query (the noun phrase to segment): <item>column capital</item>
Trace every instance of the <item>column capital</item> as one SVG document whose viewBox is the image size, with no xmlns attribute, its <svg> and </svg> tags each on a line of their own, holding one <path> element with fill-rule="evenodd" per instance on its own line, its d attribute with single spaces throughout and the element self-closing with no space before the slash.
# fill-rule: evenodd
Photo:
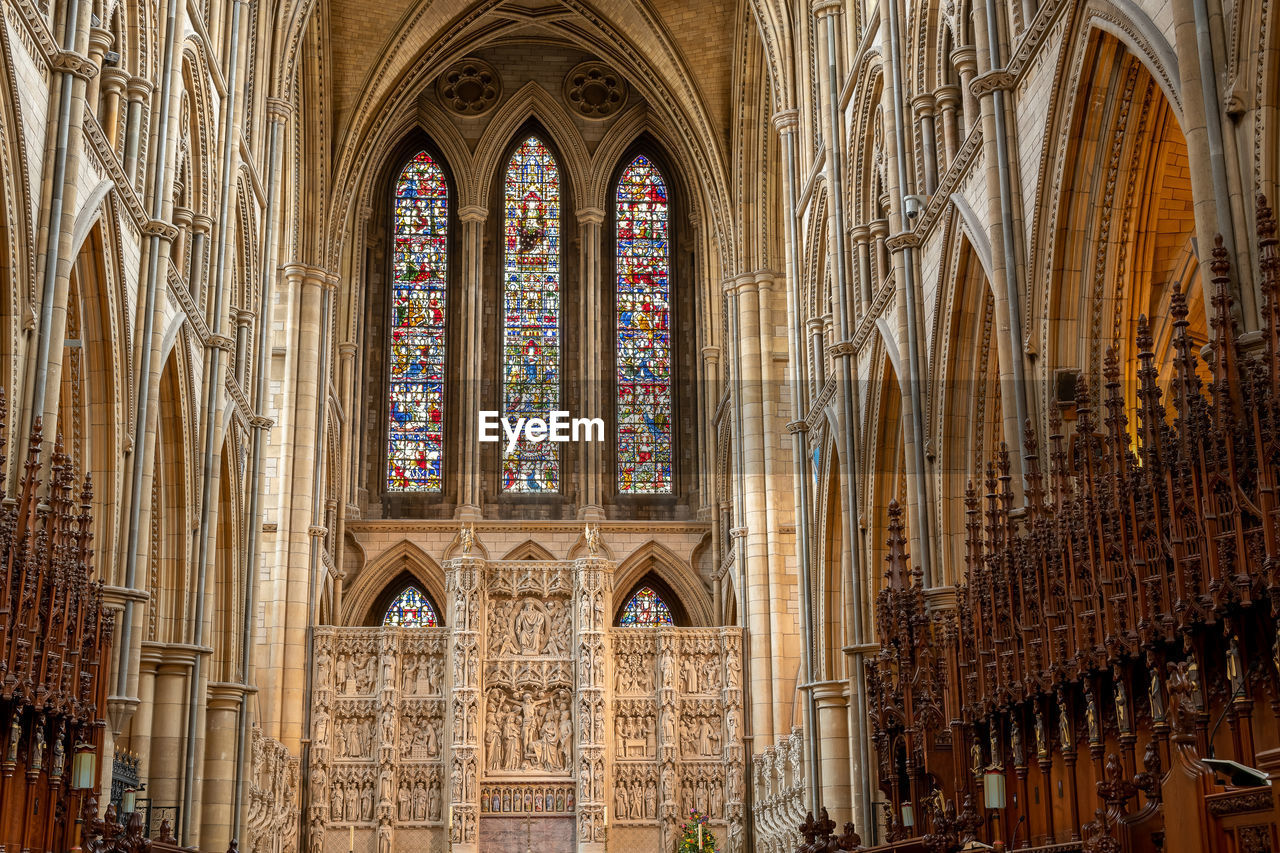
<svg viewBox="0 0 1280 853">
<path fill-rule="evenodd" d="M 877 239 L 887 237 L 889 229 L 888 219 L 881 219 L 873 220 L 868 226 L 871 236 Z"/>
<path fill-rule="evenodd" d="M 116 66 L 105 66 L 101 72 L 101 85 L 106 89 L 117 94 L 123 94 L 126 88 L 129 78 L 128 73 Z"/>
<path fill-rule="evenodd" d="M 743 526 L 731 528 L 729 532 L 731 538 L 737 539 L 746 537 L 748 533 L 748 527 Z"/>
<path fill-rule="evenodd" d="M 935 95 L 931 93 L 923 93 L 912 98 L 911 103 L 914 112 L 920 116 L 931 116 L 935 113 L 936 101 Z"/>
<path fill-rule="evenodd" d="M 809 425 L 805 420 L 789 421 L 785 426 L 788 434 L 807 433 L 809 429 Z"/>
<path fill-rule="evenodd" d="M 811 317 L 806 320 L 806 325 L 813 331 L 821 331 L 823 328 L 826 322 L 823 317 Z"/>
<path fill-rule="evenodd" d="M 576 210 L 576 214 L 578 221 L 581 225 L 602 225 L 605 217 L 605 212 L 599 208 L 591 207 L 583 207 Z"/>
<path fill-rule="evenodd" d="M 343 342 L 338 344 L 337 348 L 340 356 L 345 359 L 354 358 L 358 348 L 354 342 Z"/>
<path fill-rule="evenodd" d="M 843 9 L 843 0 L 814 0 L 811 4 L 811 10 L 815 17 L 820 19 L 829 16 L 839 14 Z"/>
<path fill-rule="evenodd" d="M 901 232 L 888 239 L 886 244 L 890 251 L 897 252 L 919 247 L 921 243 L 919 235 L 914 232 Z"/>
<path fill-rule="evenodd" d="M 852 226 L 849 230 L 849 237 L 856 243 L 864 243 L 869 241 L 871 236 L 871 227 L 864 223 Z"/>
<path fill-rule="evenodd" d="M 154 88 L 152 83 L 144 78 L 139 76 L 128 77 L 128 81 L 126 85 L 127 95 L 130 100 L 135 100 L 140 101 L 148 97 Z"/>
<path fill-rule="evenodd" d="M 211 233 L 213 226 L 213 219 L 207 215 L 196 213 L 191 213 L 190 218 L 192 230 L 207 236 Z"/>
<path fill-rule="evenodd" d="M 976 47 L 972 45 L 960 47 L 952 51 L 950 58 L 957 71 L 962 73 L 966 70 L 972 72 L 976 72 L 977 65 L 976 56 L 977 56 Z"/>
<path fill-rule="evenodd" d="M 933 93 L 938 108 L 941 110 L 953 109 L 961 103 L 962 98 L 960 87 L 954 84 L 939 86 Z"/>
<path fill-rule="evenodd" d="M 835 708 L 847 705 L 849 694 L 849 686 L 847 682 L 839 680 L 816 682 L 808 685 L 812 690 L 814 699 L 820 708 Z"/>
<path fill-rule="evenodd" d="M 147 237 L 154 237 L 171 243 L 177 238 L 178 230 L 174 224 L 158 219 L 152 219 L 143 224 L 140 232 Z"/>
<path fill-rule="evenodd" d="M 459 208 L 458 213 L 459 219 L 464 223 L 483 223 L 487 218 L 488 213 L 487 208 L 477 205 L 470 205 Z"/>
<path fill-rule="evenodd" d="M 1011 90 L 1016 82 L 1015 76 L 1009 71 L 1002 69 L 996 69 L 973 79 L 970 84 L 970 91 L 974 96 L 979 98 L 998 90 Z"/>
<path fill-rule="evenodd" d="M 293 111 L 293 105 L 287 100 L 280 98 L 271 97 L 266 100 L 267 112 L 271 121 L 282 123 L 286 122 L 292 117 Z"/>
<path fill-rule="evenodd" d="M 87 80 L 97 75 L 99 71 L 98 65 L 90 59 L 72 50 L 60 50 L 55 55 L 52 63 L 54 70 L 64 73 L 68 73 L 80 78 Z"/>
<path fill-rule="evenodd" d="M 795 108 L 780 110 L 774 113 L 772 119 L 775 127 L 780 134 L 791 133 L 795 132 L 798 128 L 799 114 L 799 110 Z"/>
<path fill-rule="evenodd" d="M 828 353 L 834 357 L 848 357 L 855 354 L 855 348 L 852 342 L 848 341 L 842 341 L 833 344 L 827 348 Z"/>
<path fill-rule="evenodd" d="M 246 309 L 241 309 L 234 312 L 235 319 L 238 326 L 247 327 L 251 325 L 256 316 L 256 312 Z"/>
<path fill-rule="evenodd" d="M 113 37 L 110 30 L 99 26 L 91 26 L 89 32 L 89 47 L 90 53 L 96 52 L 101 55 L 105 53 L 112 43 Z"/>
<path fill-rule="evenodd" d="M 709 363 L 717 363 L 719 360 L 721 352 L 719 347 L 711 346 L 706 346 L 701 349 L 703 360 Z"/>
</svg>

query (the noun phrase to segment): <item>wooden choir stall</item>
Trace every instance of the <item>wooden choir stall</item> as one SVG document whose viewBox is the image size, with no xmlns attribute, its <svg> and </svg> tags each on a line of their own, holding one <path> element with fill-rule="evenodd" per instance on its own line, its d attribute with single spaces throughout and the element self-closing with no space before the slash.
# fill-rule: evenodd
<svg viewBox="0 0 1280 853">
<path fill-rule="evenodd" d="M 113 630 L 113 616 L 104 609 L 102 583 L 92 579 L 92 493 L 88 477 L 77 484 L 72 462 L 57 443 L 49 456 L 46 475 L 41 457 L 42 435 L 38 418 L 30 435 L 29 449 L 14 490 L 5 489 L 0 509 L 0 842 L 4 850 L 67 851 L 82 841 L 78 816 L 93 799 L 98 785 L 108 650 Z M 0 394 L 0 485 L 5 485 L 5 403 Z"/>
<path fill-rule="evenodd" d="M 967 490 L 967 569 L 951 600 L 925 588 L 906 551 L 902 509 L 891 507 L 887 583 L 874 604 L 879 649 L 866 685 L 889 843 L 875 849 L 945 853 L 967 849 L 1037 849 L 1094 853 L 1263 853 L 1280 849 L 1275 779 L 1280 778 L 1280 371 L 1280 270 L 1274 217 L 1262 198 L 1257 211 L 1265 321 L 1261 338 L 1242 343 L 1233 318 L 1227 255 L 1219 240 L 1210 268 L 1212 342 L 1203 360 L 1188 337 L 1187 304 L 1181 293 L 1173 296 L 1172 374 L 1154 359 L 1152 333 L 1143 319 L 1137 328 L 1136 416 L 1131 419 L 1116 353 L 1108 353 L 1098 396 L 1083 379 L 1077 386 L 1070 430 L 1055 405 L 1044 457 L 1029 423 L 1024 458 L 1025 500 L 1016 500 L 1008 451 L 987 463 L 985 482 Z M 802 827 L 802 853 L 862 848 L 851 828 L 842 836 L 823 817 Z"/>
</svg>

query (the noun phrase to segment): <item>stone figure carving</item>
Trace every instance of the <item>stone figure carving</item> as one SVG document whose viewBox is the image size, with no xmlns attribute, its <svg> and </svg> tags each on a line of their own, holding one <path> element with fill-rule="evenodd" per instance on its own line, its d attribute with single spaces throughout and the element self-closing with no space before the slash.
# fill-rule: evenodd
<svg viewBox="0 0 1280 853">
<path fill-rule="evenodd" d="M 407 822 L 412 820 L 412 796 L 410 788 L 406 785 L 401 785 L 397 794 L 397 809 L 398 819 L 402 822 Z"/>
<path fill-rule="evenodd" d="M 440 820 L 440 790 L 438 784 L 433 782 L 427 792 L 428 802 L 428 819 L 434 821 Z"/>
<path fill-rule="evenodd" d="M 361 819 L 367 821 L 372 819 L 373 815 L 373 805 L 372 790 L 367 787 L 363 787 L 360 792 L 359 797 L 360 813 Z"/>
<path fill-rule="evenodd" d="M 413 819 L 418 822 L 425 822 L 428 818 L 428 796 L 421 779 L 415 783 L 412 793 L 412 809 Z"/>
<path fill-rule="evenodd" d="M 587 549 L 589 555 L 593 557 L 599 555 L 600 545 L 600 539 L 598 525 L 586 525 L 584 532 L 584 539 Z"/>
<path fill-rule="evenodd" d="M 465 555 L 470 555 L 475 543 L 475 537 L 473 525 L 462 526 L 459 532 L 459 537 L 462 553 Z"/>
<path fill-rule="evenodd" d="M 526 599 L 514 619 L 514 630 L 519 646 L 519 653 L 526 655 L 538 655 L 544 650 L 546 643 L 547 615 L 544 605 L 532 599 Z"/>
</svg>

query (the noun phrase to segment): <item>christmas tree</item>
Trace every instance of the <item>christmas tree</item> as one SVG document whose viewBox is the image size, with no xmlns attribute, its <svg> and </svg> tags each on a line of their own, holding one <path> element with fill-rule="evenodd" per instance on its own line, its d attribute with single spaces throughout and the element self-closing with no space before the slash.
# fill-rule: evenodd
<svg viewBox="0 0 1280 853">
<path fill-rule="evenodd" d="M 691 810 L 689 818 L 683 826 L 681 833 L 681 839 L 677 848 L 677 853 L 718 853 L 719 849 L 715 839 L 707 824 L 708 818 L 696 810 Z"/>
</svg>

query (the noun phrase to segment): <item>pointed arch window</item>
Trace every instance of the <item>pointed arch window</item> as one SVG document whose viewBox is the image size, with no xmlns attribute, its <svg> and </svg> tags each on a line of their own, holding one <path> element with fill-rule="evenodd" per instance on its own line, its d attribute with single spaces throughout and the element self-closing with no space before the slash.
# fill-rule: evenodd
<svg viewBox="0 0 1280 853">
<path fill-rule="evenodd" d="M 531 135 L 515 151 L 506 167 L 504 197 L 504 260 L 502 356 L 503 372 L 503 416 L 509 419 L 537 417 L 547 419 L 560 405 L 561 362 L 560 299 L 561 295 L 560 174 L 554 156 L 542 141 Z M 502 483 L 503 491 L 533 493 L 557 491 L 560 487 L 560 456 L 556 442 L 529 442 L 522 436 L 511 451 L 503 450 Z"/>
<path fill-rule="evenodd" d="M 406 163 L 396 182 L 393 217 L 394 232 L 387 454 L 387 490 L 393 492 L 441 492 L 443 452 L 449 195 L 443 169 L 423 150 Z"/>
<path fill-rule="evenodd" d="M 402 627 L 437 627 L 440 623 L 433 605 L 417 587 L 409 586 L 396 597 L 389 606 L 382 622 L 383 626 Z"/>
<path fill-rule="evenodd" d="M 670 330 L 670 247 L 668 194 L 665 179 L 651 159 L 640 154 L 623 170 L 616 190 L 616 263 L 617 475 L 620 494 L 666 494 L 672 490 L 672 356 Z"/>
<path fill-rule="evenodd" d="M 618 623 L 620 627 L 648 627 L 671 626 L 675 624 L 669 607 L 652 587 L 646 585 L 637 590 L 626 603 L 621 612 Z"/>
</svg>

